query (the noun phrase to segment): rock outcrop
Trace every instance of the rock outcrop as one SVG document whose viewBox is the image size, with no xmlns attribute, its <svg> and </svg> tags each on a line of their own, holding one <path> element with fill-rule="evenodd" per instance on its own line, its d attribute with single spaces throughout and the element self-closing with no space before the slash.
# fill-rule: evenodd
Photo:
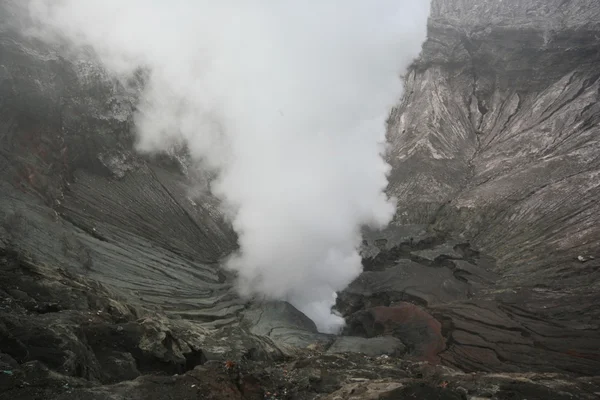
<svg viewBox="0 0 600 400">
<path fill-rule="evenodd" d="M 466 244 L 440 238 L 418 236 L 422 229 L 414 227 L 415 236 L 409 238 L 384 233 L 367 237 L 364 253 L 370 256 L 364 260 L 366 271 L 338 296 L 338 308 L 347 319 L 346 334 L 368 337 L 391 335 L 401 340 L 408 348 L 406 358 L 428 361 L 458 368 L 465 371 L 522 372 L 530 371 L 592 375 L 600 368 L 598 324 L 588 315 L 588 309 L 595 306 L 595 297 L 581 297 L 575 302 L 573 296 L 538 287 L 504 288 L 493 260 L 472 249 Z"/>
</svg>

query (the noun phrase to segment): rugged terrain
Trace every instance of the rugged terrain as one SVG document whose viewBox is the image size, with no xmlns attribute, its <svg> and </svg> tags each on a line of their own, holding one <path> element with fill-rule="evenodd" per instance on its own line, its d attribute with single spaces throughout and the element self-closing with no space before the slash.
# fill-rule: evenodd
<svg viewBox="0 0 600 400">
<path fill-rule="evenodd" d="M 524 281 L 553 287 L 557 281 L 571 289 L 597 291 L 598 270 L 589 263 L 584 269 L 576 260 L 580 255 L 586 259 L 597 254 L 600 243 L 599 222 L 600 159 L 598 154 L 600 36 L 600 9 L 596 1 L 434 1 L 428 39 L 423 48 L 423 55 L 406 77 L 407 94 L 392 116 L 389 136 L 392 143 L 390 161 L 394 168 L 390 191 L 400 199 L 398 223 L 432 223 L 436 228 L 455 233 L 498 259 L 499 270 L 508 284 L 521 286 Z"/>
<path fill-rule="evenodd" d="M 365 272 L 339 296 L 337 307 L 349 322 L 341 337 L 319 334 L 310 320 L 285 302 L 245 302 L 232 291 L 232 276 L 218 266 L 221 259 L 235 249 L 237 238 L 220 213 L 218 203 L 205 188 L 189 184 L 207 179 L 186 162 L 185 154 L 146 157 L 133 152 L 132 115 L 143 76 L 125 86 L 110 79 L 92 59 L 75 59 L 21 34 L 15 1 L 0 2 L 0 399 L 271 399 L 594 399 L 600 395 L 600 289 L 600 4 L 595 0 L 433 0 L 428 37 L 421 56 L 406 74 L 406 94 L 390 118 L 390 193 L 400 199 L 395 223 L 383 232 L 366 232 L 363 250 Z"/>
</svg>

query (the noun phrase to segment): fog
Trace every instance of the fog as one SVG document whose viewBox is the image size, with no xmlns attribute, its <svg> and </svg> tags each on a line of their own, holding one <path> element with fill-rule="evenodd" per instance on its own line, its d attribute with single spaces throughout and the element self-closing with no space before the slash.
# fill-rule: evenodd
<svg viewBox="0 0 600 400">
<path fill-rule="evenodd" d="M 168 150 L 176 143 L 185 143 L 197 167 L 216 173 L 210 189 L 223 202 L 223 208 L 239 236 L 239 251 L 227 260 L 225 267 L 237 272 L 240 295 L 287 300 L 314 320 L 321 332 L 337 332 L 345 321 L 331 312 L 336 292 L 343 289 L 361 273 L 361 260 L 357 250 L 361 240 L 360 229 L 366 225 L 377 228 L 387 225 L 396 210 L 396 202 L 385 195 L 389 166 L 384 162 L 386 118 L 403 93 L 400 76 L 418 54 L 425 37 L 429 3 L 425 0 L 331 0 L 310 1 L 268 0 L 29 0 L 29 12 L 36 22 L 36 35 L 48 41 L 68 41 L 72 51 L 91 47 L 107 70 L 118 79 L 125 79 L 141 67 L 150 71 L 135 118 L 138 151 L 151 153 Z"/>
</svg>

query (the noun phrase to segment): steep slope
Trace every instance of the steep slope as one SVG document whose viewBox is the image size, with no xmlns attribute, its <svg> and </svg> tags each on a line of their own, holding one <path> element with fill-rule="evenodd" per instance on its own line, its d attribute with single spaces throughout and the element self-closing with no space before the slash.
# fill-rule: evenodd
<svg viewBox="0 0 600 400">
<path fill-rule="evenodd" d="M 12 2 L 4 2 L 0 14 L 0 114 L 2 129 L 0 136 L 0 208 L 4 244 L 30 254 L 40 261 L 71 267 L 112 286 L 132 290 L 145 301 L 162 305 L 190 303 L 189 308 L 196 310 L 213 304 L 228 290 L 214 264 L 235 247 L 235 236 L 219 211 L 217 200 L 205 192 L 192 192 L 185 162 L 166 158 L 153 160 L 139 156 L 133 151 L 132 114 L 135 106 L 138 81 L 127 88 L 108 78 L 101 68 L 88 59 L 71 60 L 63 58 L 56 51 L 23 35 L 12 16 L 17 10 Z"/>
<path fill-rule="evenodd" d="M 593 0 L 555 1 L 488 1 L 472 0 L 454 1 L 434 0 L 428 38 L 421 56 L 406 76 L 407 94 L 401 105 L 392 113 L 389 135 L 392 144 L 389 158 L 394 168 L 389 191 L 400 199 L 397 223 L 426 223 L 464 238 L 498 259 L 498 268 L 508 285 L 543 285 L 598 292 L 599 262 L 590 259 L 597 255 L 600 244 L 600 155 L 600 5 Z M 582 264 L 578 257 L 588 261 Z"/>
</svg>

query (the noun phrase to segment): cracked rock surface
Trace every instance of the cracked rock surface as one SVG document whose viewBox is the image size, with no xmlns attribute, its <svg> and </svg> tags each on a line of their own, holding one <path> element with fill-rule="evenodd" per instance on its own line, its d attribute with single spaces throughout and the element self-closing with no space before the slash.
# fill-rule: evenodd
<svg viewBox="0 0 600 400">
<path fill-rule="evenodd" d="M 393 167 L 389 192 L 399 198 L 398 223 L 430 224 L 471 241 L 476 247 L 497 258 L 497 269 L 508 286 L 532 284 L 577 291 L 598 292 L 598 265 L 596 260 L 583 269 L 577 257 L 597 256 L 600 243 L 600 179 L 599 135 L 600 109 L 600 9 L 594 0 L 556 1 L 434 0 L 429 25 L 429 34 L 421 56 L 406 75 L 406 96 L 392 114 L 388 137 L 392 144 L 389 159 Z"/>
</svg>

